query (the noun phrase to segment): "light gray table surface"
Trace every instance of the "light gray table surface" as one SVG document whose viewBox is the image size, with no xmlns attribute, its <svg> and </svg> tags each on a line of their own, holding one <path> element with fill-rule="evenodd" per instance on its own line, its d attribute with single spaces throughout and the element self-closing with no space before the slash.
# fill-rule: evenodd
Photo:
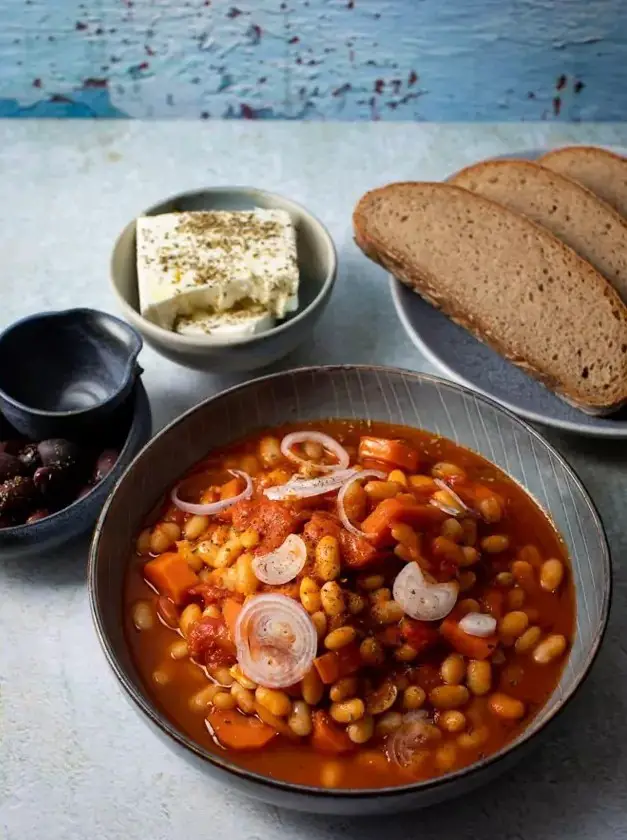
<svg viewBox="0 0 627 840">
<path fill-rule="evenodd" d="M 415 814 L 383 819 L 330 819 L 280 811 L 216 788 L 157 740 L 122 697 L 93 633 L 85 585 L 86 548 L 21 562 L 0 561 L 0 839 L 5 840 L 145 840 L 228 838 L 232 840 L 336 840 L 400 840 L 405 838 L 535 840 L 614 840 L 627 836 L 627 538 L 627 450 L 624 443 L 603 443 L 547 432 L 547 436 L 575 467 L 597 504 L 609 534 L 615 571 L 614 601 L 607 639 L 587 684 L 544 744 L 502 780 L 463 799 Z M 64 122 L 6 121 L 0 124 L 0 327 L 37 310 L 85 305 L 116 311 L 107 283 L 109 252 L 118 230 L 144 207 L 178 190 L 224 184 L 256 185 L 283 193 L 309 206 L 328 226 L 339 249 L 340 271 L 333 299 L 309 344 L 281 363 L 285 366 L 364 361 L 428 370 L 396 320 L 384 273 L 366 260 L 352 243 L 351 208 L 364 190 L 391 180 L 441 178 L 454 169 L 482 157 L 574 141 L 627 145 L 627 125 L 508 124 L 498 125 L 215 123 Z M 141 359 L 153 409 L 155 429 L 236 379 L 189 372 L 144 349 Z"/>
</svg>

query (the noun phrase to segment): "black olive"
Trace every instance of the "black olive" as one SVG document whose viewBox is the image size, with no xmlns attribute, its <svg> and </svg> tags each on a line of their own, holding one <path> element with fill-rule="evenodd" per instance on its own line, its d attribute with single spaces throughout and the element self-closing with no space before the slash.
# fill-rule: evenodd
<svg viewBox="0 0 627 840">
<path fill-rule="evenodd" d="M 27 471 L 22 462 L 16 457 L 3 451 L 0 455 L 0 483 L 16 476 L 25 474 Z"/>
<path fill-rule="evenodd" d="M 69 465 L 50 464 L 52 465 L 39 467 L 34 473 L 33 480 L 38 491 L 46 498 L 55 502 L 55 506 L 67 503 L 77 490 L 77 479 L 75 469 Z"/>
<path fill-rule="evenodd" d="M 50 512 L 45 509 L 39 509 L 30 514 L 26 520 L 26 524 L 34 523 L 49 516 Z"/>
<path fill-rule="evenodd" d="M 21 476 L 16 476 L 3 482 L 0 486 L 0 514 L 17 512 L 32 506 L 36 502 L 37 496 L 37 490 L 33 480 L 29 477 Z"/>
<path fill-rule="evenodd" d="M 36 469 L 42 464 L 38 449 L 38 445 L 35 443 L 29 443 L 24 446 L 19 453 L 18 457 L 28 472 L 32 473 Z"/>
<path fill-rule="evenodd" d="M 81 460 L 81 451 L 77 445 L 65 439 L 57 438 L 42 441 L 37 445 L 38 452 L 43 466 L 58 465 L 73 465 L 78 464 Z"/>
<path fill-rule="evenodd" d="M 25 445 L 26 441 L 17 439 L 10 439 L 4 441 L 1 450 L 12 455 L 17 456 L 20 451 Z"/>
<path fill-rule="evenodd" d="M 93 483 L 97 483 L 103 480 L 108 475 L 115 465 L 119 456 L 118 450 L 108 449 L 102 452 L 98 458 L 92 478 Z"/>
</svg>

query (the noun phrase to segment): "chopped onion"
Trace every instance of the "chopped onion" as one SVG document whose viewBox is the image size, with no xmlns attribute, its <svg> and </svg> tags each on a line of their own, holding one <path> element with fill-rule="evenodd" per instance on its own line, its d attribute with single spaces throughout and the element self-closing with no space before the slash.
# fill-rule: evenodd
<svg viewBox="0 0 627 840">
<path fill-rule="evenodd" d="M 179 484 L 171 491 L 171 499 L 175 506 L 186 513 L 198 515 L 211 515 L 219 512 L 242 500 L 250 498 L 253 491 L 253 486 L 251 477 L 245 472 L 234 469 L 229 469 L 228 472 L 232 475 L 243 478 L 246 483 L 246 487 L 241 493 L 234 497 L 207 504 L 201 504 L 185 502 L 179 498 L 178 493 Z"/>
<path fill-rule="evenodd" d="M 304 540 L 299 535 L 291 534 L 285 540 L 281 546 L 268 554 L 257 556 L 252 560 L 252 566 L 255 576 L 263 583 L 271 585 L 280 585 L 288 583 L 296 577 L 304 567 L 307 557 L 307 550 Z"/>
<path fill-rule="evenodd" d="M 356 470 L 352 469 L 338 470 L 327 476 L 323 476 L 311 479 L 293 478 L 285 484 L 268 488 L 264 491 L 264 495 L 271 500 L 284 500 L 292 498 L 305 498 L 324 494 L 337 489 L 356 474 Z"/>
<path fill-rule="evenodd" d="M 493 634 L 496 630 L 497 622 L 493 616 L 481 613 L 472 612 L 467 614 L 460 620 L 459 625 L 460 629 L 468 635 L 484 638 Z"/>
<path fill-rule="evenodd" d="M 457 517 L 463 512 L 458 509 L 443 503 L 438 500 L 431 499 L 429 503 L 433 506 L 436 507 L 444 513 L 451 517 Z"/>
<path fill-rule="evenodd" d="M 425 621 L 434 621 L 442 619 L 449 614 L 455 605 L 459 589 L 457 582 L 437 583 L 431 583 L 426 580 L 420 566 L 415 561 L 406 565 L 397 576 L 393 585 L 393 597 L 402 607 L 406 614 L 415 619 Z"/>
<path fill-rule="evenodd" d="M 434 483 L 442 490 L 448 493 L 459 507 L 455 508 L 432 498 L 430 500 L 430 504 L 440 509 L 451 516 L 456 517 L 465 514 L 475 514 L 464 502 L 451 488 L 451 487 L 442 480 L 438 478 L 434 478 Z"/>
<path fill-rule="evenodd" d="M 243 672 L 252 680 L 262 686 L 272 688 L 288 687 L 300 681 L 311 668 L 317 651 L 318 640 L 316 631 L 307 612 L 293 598 L 277 594 L 261 594 L 249 599 L 239 614 L 235 629 L 235 639 L 238 662 Z"/>
<path fill-rule="evenodd" d="M 346 513 L 344 505 L 344 498 L 349 488 L 354 482 L 365 478 L 372 477 L 380 479 L 385 479 L 388 475 L 383 472 L 375 470 L 363 470 L 356 473 L 344 483 L 339 492 L 337 502 L 338 515 L 345 529 L 356 536 L 368 538 L 366 534 L 352 524 Z"/>
<path fill-rule="evenodd" d="M 435 726 L 427 720 L 421 719 L 411 720 L 405 723 L 389 736 L 386 746 L 387 753 L 391 761 L 404 768 L 410 768 L 417 754 L 427 749 L 438 736 Z"/>
<path fill-rule="evenodd" d="M 312 441 L 321 444 L 323 448 L 337 457 L 337 464 L 333 465 L 321 464 L 316 464 L 317 469 L 323 472 L 329 472 L 346 469 L 350 462 L 350 456 L 342 446 L 333 438 L 323 433 L 313 431 L 292 432 L 283 438 L 280 445 L 282 454 L 290 460 L 299 464 L 312 464 L 310 460 L 302 457 L 292 451 L 292 447 L 296 444 Z"/>
</svg>

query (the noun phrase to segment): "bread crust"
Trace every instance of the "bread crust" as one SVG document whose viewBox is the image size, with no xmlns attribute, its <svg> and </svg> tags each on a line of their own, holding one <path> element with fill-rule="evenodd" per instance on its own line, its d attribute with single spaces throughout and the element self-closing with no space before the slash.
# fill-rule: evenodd
<svg viewBox="0 0 627 840">
<path fill-rule="evenodd" d="M 565 146 L 550 150 L 543 155 L 538 159 L 540 162 L 553 159 L 560 156 L 568 156 L 580 153 L 591 155 L 595 157 L 611 159 L 616 162 L 619 162 L 627 167 L 627 158 L 610 150 L 595 146 L 583 145 L 573 145 L 569 146 Z"/>
<path fill-rule="evenodd" d="M 619 213 L 627 219 L 627 158 L 609 150 L 593 146 L 567 146 L 549 151 L 539 158 L 538 163 L 553 171 L 561 174 L 586 187 L 613 207 Z"/>
<path fill-rule="evenodd" d="M 623 393 L 608 403 L 601 400 L 583 402 L 554 376 L 540 369 L 519 353 L 514 352 L 511 347 L 492 331 L 488 324 L 464 311 L 449 297 L 439 291 L 437 278 L 423 268 L 406 264 L 399 253 L 395 253 L 392 247 L 382 242 L 377 242 L 367 234 L 367 204 L 372 197 L 392 188 L 413 186 L 412 181 L 388 186 L 367 193 L 356 206 L 353 216 L 355 242 L 368 258 L 379 264 L 410 288 L 478 339 L 492 348 L 506 359 L 540 382 L 567 402 L 580 410 L 595 416 L 603 416 L 613 413 L 627 404 L 627 380 L 624 384 Z M 427 184 L 432 187 L 456 190 L 472 195 L 475 200 L 488 202 L 503 213 L 512 213 L 500 205 L 455 186 L 442 184 Z M 527 223 L 555 241 L 558 246 L 570 252 L 569 248 L 532 221 L 524 218 Z M 616 292 L 607 283 L 607 289 L 616 299 L 616 303 L 627 312 Z M 595 270 L 572 251 L 571 252 L 590 272 Z"/>
</svg>

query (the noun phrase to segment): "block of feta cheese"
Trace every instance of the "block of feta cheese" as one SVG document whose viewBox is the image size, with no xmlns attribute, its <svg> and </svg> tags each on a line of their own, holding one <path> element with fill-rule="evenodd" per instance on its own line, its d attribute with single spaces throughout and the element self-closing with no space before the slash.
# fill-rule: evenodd
<svg viewBox="0 0 627 840">
<path fill-rule="evenodd" d="M 174 325 L 174 330 L 180 334 L 192 336 L 203 336 L 210 335 L 216 338 L 245 338 L 268 330 L 274 325 L 275 320 L 264 307 L 254 305 L 243 309 L 235 308 L 226 312 L 209 315 L 202 313 L 198 313 L 188 316 L 178 316 Z"/>
<path fill-rule="evenodd" d="M 276 320 L 297 309 L 299 277 L 296 247 L 296 232 L 288 213 L 282 210 L 256 209 L 252 211 L 205 211 L 173 213 L 138 218 L 136 226 L 138 287 L 141 314 L 155 324 L 183 334 L 231 337 L 248 336 L 268 329 Z"/>
</svg>

